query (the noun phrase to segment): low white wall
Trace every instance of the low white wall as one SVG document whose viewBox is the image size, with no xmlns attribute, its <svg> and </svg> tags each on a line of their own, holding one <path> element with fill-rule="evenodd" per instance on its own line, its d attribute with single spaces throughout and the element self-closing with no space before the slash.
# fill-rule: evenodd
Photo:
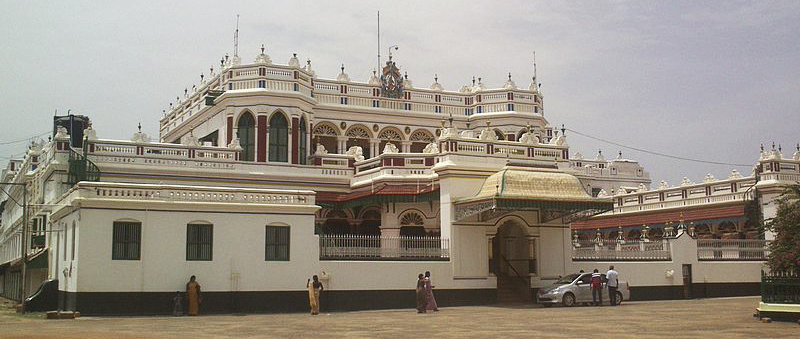
<svg viewBox="0 0 800 339">
<path fill-rule="evenodd" d="M 672 260 L 666 261 L 598 261 L 594 262 L 582 261 L 572 261 L 573 272 L 583 271 L 590 272 L 596 268 L 601 272 L 606 272 L 610 265 L 615 265 L 615 270 L 619 272 L 621 280 L 628 281 L 632 287 L 641 286 L 670 286 L 683 285 L 682 270 L 682 264 L 692 264 L 692 283 L 751 283 L 760 282 L 760 272 L 765 266 L 765 262 L 759 261 L 699 261 L 697 257 L 697 249 L 696 240 L 685 234 L 676 239 L 670 240 Z M 672 271 L 672 276 L 668 277 L 668 271 Z"/>
<path fill-rule="evenodd" d="M 204 291 L 304 290 L 307 277 L 318 271 L 318 242 L 314 234 L 314 215 L 177 212 L 83 209 L 81 213 L 79 256 L 80 274 L 77 283 L 77 291 L 105 292 L 168 291 L 184 290 L 190 275 L 196 275 Z M 142 222 L 141 260 L 111 260 L 113 221 L 121 219 L 134 219 Z M 213 223 L 213 242 L 212 261 L 186 261 L 186 224 L 196 221 Z M 290 225 L 290 261 L 265 261 L 265 225 Z"/>
</svg>

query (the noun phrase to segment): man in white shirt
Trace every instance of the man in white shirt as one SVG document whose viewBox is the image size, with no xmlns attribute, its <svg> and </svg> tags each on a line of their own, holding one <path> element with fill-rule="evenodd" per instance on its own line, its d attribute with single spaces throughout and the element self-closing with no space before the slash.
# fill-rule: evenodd
<svg viewBox="0 0 800 339">
<path fill-rule="evenodd" d="M 617 303 L 616 299 L 616 295 L 617 289 L 619 285 L 618 280 L 618 272 L 614 270 L 614 266 L 612 264 L 606 274 L 607 283 L 609 296 L 610 300 L 610 305 L 615 307 Z"/>
</svg>

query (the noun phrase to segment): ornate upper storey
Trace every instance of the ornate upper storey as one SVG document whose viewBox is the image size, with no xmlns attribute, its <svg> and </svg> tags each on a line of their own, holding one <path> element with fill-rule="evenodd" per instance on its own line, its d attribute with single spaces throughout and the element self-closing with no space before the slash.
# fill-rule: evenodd
<svg viewBox="0 0 800 339">
<path fill-rule="evenodd" d="M 210 67 L 208 77 L 201 73 L 200 84 L 185 89 L 183 97 L 177 97 L 160 121 L 161 140 L 174 141 L 186 132 L 173 132 L 192 116 L 230 95 L 236 93 L 255 91 L 294 95 L 314 107 L 346 107 L 353 110 L 374 110 L 378 112 L 397 112 L 408 111 L 430 115 L 442 119 L 451 116 L 461 119 L 475 114 L 508 112 L 524 114 L 543 120 L 543 97 L 535 78 L 527 89 L 518 88 L 509 73 L 507 82 L 500 88 L 488 89 L 479 77 L 457 91 L 446 91 L 436 77 L 428 88 L 414 86 L 407 74 L 400 75 L 400 67 L 390 59 L 379 76 L 376 71 L 366 82 L 352 81 L 343 66 L 336 79 L 324 79 L 317 76 L 310 59 L 302 66 L 295 53 L 285 65 L 274 64 L 262 46 L 262 51 L 251 64 L 242 64 L 239 57 L 221 59 L 219 68 Z"/>
</svg>

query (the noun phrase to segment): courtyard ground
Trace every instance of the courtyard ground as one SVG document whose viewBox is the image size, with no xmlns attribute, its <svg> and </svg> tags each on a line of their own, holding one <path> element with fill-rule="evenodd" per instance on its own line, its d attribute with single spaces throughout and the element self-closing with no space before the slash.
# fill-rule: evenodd
<svg viewBox="0 0 800 339">
<path fill-rule="evenodd" d="M 561 307 L 545 308 L 528 305 L 454 307 L 443 307 L 439 313 L 416 314 L 414 309 L 324 313 L 318 316 L 294 314 L 215 315 L 192 317 L 84 317 L 72 320 L 44 320 L 41 313 L 21 315 L 4 306 L 0 312 L 0 338 L 178 338 L 182 337 L 203 338 L 353 338 L 586 338 L 779 338 L 800 337 L 800 325 L 784 322 L 762 323 L 752 316 L 759 301 L 758 297 L 730 298 L 666 301 L 628 302 L 618 307 Z"/>
</svg>

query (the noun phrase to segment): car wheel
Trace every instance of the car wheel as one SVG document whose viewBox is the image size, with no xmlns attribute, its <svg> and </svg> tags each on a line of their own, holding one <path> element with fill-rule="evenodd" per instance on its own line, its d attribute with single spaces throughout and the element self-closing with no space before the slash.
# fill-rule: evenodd
<svg viewBox="0 0 800 339">
<path fill-rule="evenodd" d="M 545 306 L 543 307 L 549 308 L 547 307 L 551 307 L 554 305 L 550 303 L 545 303 L 541 305 Z"/>
<path fill-rule="evenodd" d="M 562 301 L 563 305 L 566 307 L 571 307 L 575 305 L 575 296 L 571 293 L 567 293 L 563 296 Z"/>
<path fill-rule="evenodd" d="M 622 293 L 618 291 L 616 293 L 616 305 L 620 305 L 622 303 L 623 297 Z"/>
</svg>

